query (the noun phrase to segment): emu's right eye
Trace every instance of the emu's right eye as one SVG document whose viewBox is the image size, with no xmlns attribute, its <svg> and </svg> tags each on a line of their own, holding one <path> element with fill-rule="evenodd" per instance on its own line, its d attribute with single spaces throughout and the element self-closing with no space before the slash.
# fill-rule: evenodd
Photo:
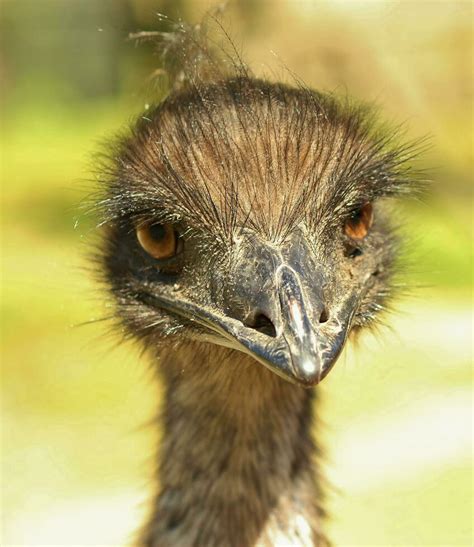
<svg viewBox="0 0 474 547">
<path fill-rule="evenodd" d="M 178 237 L 172 224 L 164 224 L 157 223 L 153 224 L 147 224 L 137 227 L 136 232 L 138 241 L 143 249 L 152 257 L 159 260 L 170 258 L 176 255 L 178 250 Z"/>
<path fill-rule="evenodd" d="M 344 227 L 344 231 L 347 236 L 354 240 L 361 240 L 366 237 L 373 222 L 373 207 L 371 203 L 367 203 L 361 207 L 361 208 L 354 212 L 350 218 L 346 220 Z"/>
</svg>

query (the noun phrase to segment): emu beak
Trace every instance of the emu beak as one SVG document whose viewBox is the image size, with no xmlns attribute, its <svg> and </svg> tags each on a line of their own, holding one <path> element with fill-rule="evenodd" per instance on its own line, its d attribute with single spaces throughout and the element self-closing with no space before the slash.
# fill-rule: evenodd
<svg viewBox="0 0 474 547">
<path fill-rule="evenodd" d="M 318 346 L 318 334 L 313 326 L 311 310 L 316 306 L 319 311 L 320 305 L 314 306 L 308 303 L 304 296 L 303 291 L 296 272 L 287 265 L 280 265 L 276 274 L 281 318 L 278 330 L 281 337 L 285 340 L 290 359 L 290 363 L 294 377 L 299 382 L 305 385 L 313 385 L 318 383 L 326 373 L 323 355 Z M 325 315 L 324 307 L 320 315 Z"/>
<path fill-rule="evenodd" d="M 322 280 L 318 274 L 314 274 L 312 280 L 313 286 L 311 291 L 305 289 L 301 281 L 301 274 L 287 264 L 281 264 L 276 268 L 274 289 L 268 293 L 262 293 L 257 275 L 253 288 L 260 306 L 251 312 L 250 317 L 263 317 L 274 326 L 274 332 L 270 335 L 261 333 L 257 327 L 251 325 L 235 327 L 233 321 L 225 321 L 227 333 L 231 335 L 243 351 L 251 355 L 268 368 L 288 380 L 306 387 L 311 387 L 319 383 L 330 371 L 343 349 L 356 307 L 353 297 L 338 309 L 329 312 L 326 308 L 321 288 Z M 247 286 L 246 293 L 253 292 L 251 287 Z"/>
<path fill-rule="evenodd" d="M 224 312 L 219 311 L 217 306 L 196 303 L 183 295 L 165 291 L 147 298 L 150 304 L 187 318 L 190 322 L 201 325 L 209 335 L 196 335 L 199 338 L 247 353 L 275 373 L 287 380 L 305 387 L 311 387 L 319 383 L 330 371 L 341 352 L 351 327 L 353 317 L 357 309 L 360 297 L 341 295 L 336 306 L 327 307 L 323 290 L 326 280 L 323 269 L 315 264 L 304 245 L 300 242 L 283 260 L 282 254 L 262 244 L 251 247 L 253 259 L 243 251 L 240 262 L 236 266 L 232 284 L 224 293 Z M 216 273 L 215 285 L 221 287 L 225 285 Z M 258 260 L 255 260 L 255 253 L 258 249 Z"/>
</svg>

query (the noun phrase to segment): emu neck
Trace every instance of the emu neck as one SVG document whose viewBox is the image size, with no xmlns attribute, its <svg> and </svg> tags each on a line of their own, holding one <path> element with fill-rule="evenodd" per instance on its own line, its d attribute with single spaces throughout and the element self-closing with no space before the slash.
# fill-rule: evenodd
<svg viewBox="0 0 474 547">
<path fill-rule="evenodd" d="M 310 546 L 323 544 L 319 537 L 320 511 L 319 507 L 320 495 L 313 461 L 315 448 L 311 436 L 312 400 L 315 393 L 283 381 L 252 359 L 238 352 L 205 344 L 191 344 L 162 355 L 160 361 L 166 392 L 163 414 L 163 436 L 160 454 L 159 478 L 160 492 L 155 502 L 151 518 L 143 536 L 145 544 L 157 546 L 207 546 L 237 547 L 277 545 Z"/>
</svg>

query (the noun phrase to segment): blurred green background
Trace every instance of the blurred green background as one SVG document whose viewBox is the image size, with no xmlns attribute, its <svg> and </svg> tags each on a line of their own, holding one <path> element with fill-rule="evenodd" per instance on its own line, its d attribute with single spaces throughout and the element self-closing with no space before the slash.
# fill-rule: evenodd
<svg viewBox="0 0 474 547">
<path fill-rule="evenodd" d="M 86 257 L 94 239 L 93 221 L 81 214 L 80 204 L 93 189 L 94 151 L 158 96 L 146 81 L 159 62 L 149 45 L 138 47 L 125 39 L 130 31 L 159 29 L 158 12 L 196 22 L 214 2 L 192 0 L 2 0 L 0 26 L 2 235 L 2 545 L 125 545 L 141 521 L 152 485 L 153 447 L 159 433 L 147 425 L 159 407 L 160 391 L 136 346 L 119 344 L 120 338 L 106 322 L 81 325 L 109 314 Z M 367 336 L 354 348 L 349 349 L 320 389 L 325 396 L 321 411 L 327 455 L 327 473 L 336 487 L 330 499 L 329 531 L 336 545 L 471 545 L 472 541 L 472 404 L 471 387 L 472 334 L 471 295 L 472 233 L 472 2 L 443 1 L 361 2 L 353 1 L 241 0 L 230 3 L 225 23 L 256 74 L 290 80 L 284 65 L 315 88 L 336 91 L 378 103 L 387 119 L 406 123 L 409 137 L 431 135 L 432 148 L 422 159 L 434 181 L 432 193 L 419 202 L 402 206 L 399 218 L 411 240 L 410 270 L 405 279 L 412 295 L 398 301 L 398 312 L 386 320 L 394 328 Z"/>
</svg>

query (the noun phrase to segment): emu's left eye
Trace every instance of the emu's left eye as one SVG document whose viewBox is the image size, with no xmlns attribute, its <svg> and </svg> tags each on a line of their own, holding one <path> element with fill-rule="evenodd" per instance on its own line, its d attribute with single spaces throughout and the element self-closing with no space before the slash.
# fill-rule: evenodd
<svg viewBox="0 0 474 547">
<path fill-rule="evenodd" d="M 359 240 L 365 238 L 373 222 L 373 207 L 371 203 L 367 203 L 361 207 L 361 208 L 354 212 L 352 216 L 344 223 L 344 230 L 345 234 L 352 239 Z"/>
<path fill-rule="evenodd" d="M 164 224 L 156 223 L 154 224 L 148 224 L 137 227 L 136 232 L 138 241 L 145 251 L 154 258 L 159 260 L 173 257 L 177 254 L 178 246 L 178 238 L 175 230 L 172 224 Z"/>
</svg>

